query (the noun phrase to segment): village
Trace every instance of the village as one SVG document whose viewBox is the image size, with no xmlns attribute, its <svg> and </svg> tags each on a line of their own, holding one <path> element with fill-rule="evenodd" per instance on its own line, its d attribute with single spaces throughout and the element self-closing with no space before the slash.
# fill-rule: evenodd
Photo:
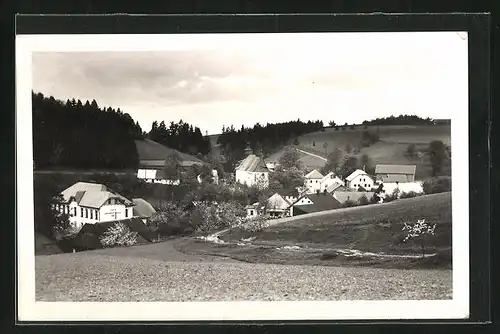
<svg viewBox="0 0 500 334">
<path fill-rule="evenodd" d="M 343 179 L 333 171 L 323 174 L 317 169 L 311 169 L 306 166 L 301 169 L 303 184 L 292 189 L 280 190 L 259 201 L 247 204 L 244 208 L 246 215 L 241 220 L 242 224 L 257 218 L 269 221 L 360 205 L 378 204 L 410 194 L 414 196 L 422 194 L 422 182 L 415 180 L 416 165 L 376 164 L 374 175 L 369 175 L 364 169 L 356 169 Z M 67 216 L 70 224 L 72 240 L 79 240 L 80 246 L 72 247 L 80 250 L 100 248 L 104 246 L 101 241 L 103 234 L 117 224 L 124 224 L 132 233 L 137 233 L 140 243 L 155 240 L 150 228 L 152 216 L 159 214 L 154 206 L 143 198 L 127 198 L 102 184 L 90 182 L 77 182 L 60 193 L 61 201 L 53 205 L 56 211 Z M 229 180 L 220 180 L 216 168 L 211 171 L 210 182 L 217 185 L 221 182 L 230 183 L 249 188 L 265 189 L 269 187 L 269 182 L 276 170 L 281 168 L 279 161 L 266 162 L 264 158 L 253 154 L 252 149 L 247 149 L 245 158 L 238 163 Z M 147 155 L 140 162 L 136 175 L 139 182 L 175 187 L 181 185 L 181 180 L 169 178 L 165 172 L 165 159 L 161 159 L 161 155 Z M 202 161 L 185 154 L 179 167 L 189 171 L 194 166 L 204 166 Z M 158 150 L 160 144 L 148 140 L 138 145 L 152 145 Z M 201 175 L 192 174 L 197 180 L 190 180 L 200 184 L 204 182 Z M 210 201 L 209 206 L 218 206 L 217 201 Z M 159 149 L 158 154 L 164 154 L 169 152 Z M 196 206 L 199 202 L 193 201 L 190 206 Z"/>
</svg>

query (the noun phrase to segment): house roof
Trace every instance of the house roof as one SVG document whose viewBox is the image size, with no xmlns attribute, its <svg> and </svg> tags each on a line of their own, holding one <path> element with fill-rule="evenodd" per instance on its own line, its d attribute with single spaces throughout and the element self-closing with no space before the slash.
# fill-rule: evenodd
<svg viewBox="0 0 500 334">
<path fill-rule="evenodd" d="M 377 164 L 375 170 L 375 174 L 408 174 L 415 175 L 416 165 L 399 165 L 381 164 Z"/>
<path fill-rule="evenodd" d="M 291 203 L 278 193 L 274 193 L 268 200 L 268 204 L 270 205 L 274 205 L 276 209 L 284 209 L 288 208 L 291 204 Z"/>
<path fill-rule="evenodd" d="M 294 207 L 298 208 L 301 211 L 308 213 L 323 211 L 336 209 L 341 207 L 341 203 L 334 197 L 330 194 L 326 193 L 321 193 L 319 194 L 314 194 L 304 195 L 308 198 L 313 202 L 313 204 L 301 205 L 295 205 Z"/>
<path fill-rule="evenodd" d="M 356 202 L 364 195 L 366 196 L 369 201 L 373 196 L 374 192 L 368 192 L 348 191 L 335 191 L 333 195 L 340 203 L 344 203 L 348 200 L 350 200 Z"/>
<path fill-rule="evenodd" d="M 359 175 L 364 175 L 368 174 L 364 171 L 360 169 L 358 169 L 356 170 L 348 176 L 346 178 L 347 181 L 351 181 L 352 180 Z"/>
<path fill-rule="evenodd" d="M 342 187 L 342 184 L 341 184 L 337 182 L 334 183 L 326 188 L 326 190 L 329 194 L 330 193 L 334 191 L 340 187 Z"/>
<path fill-rule="evenodd" d="M 145 200 L 141 198 L 133 198 L 132 201 L 135 205 L 133 209 L 134 216 L 138 216 L 141 218 L 148 218 L 152 216 L 156 211 L 152 205 L 148 202 Z"/>
<path fill-rule="evenodd" d="M 304 178 L 309 179 L 323 179 L 324 176 L 317 170 L 315 169 L 304 176 L 306 177 Z"/>
<path fill-rule="evenodd" d="M 105 185 L 94 183 L 82 182 L 78 182 L 66 189 L 61 193 L 65 201 L 65 202 L 69 202 L 73 197 L 78 204 L 78 205 L 93 208 L 99 208 L 109 199 L 113 198 L 117 198 L 124 202 L 125 205 L 133 205 L 133 203 L 121 195 L 117 193 L 111 191 L 107 189 Z"/>
<path fill-rule="evenodd" d="M 82 227 L 77 235 L 73 239 L 73 243 L 75 247 L 87 249 L 95 249 L 102 248 L 100 241 L 100 237 L 113 225 L 116 223 L 123 223 L 133 232 L 138 232 L 138 243 L 146 241 L 152 241 L 155 236 L 147 227 L 140 218 L 136 217 L 134 218 L 126 219 L 93 224 L 86 224 Z"/>
<path fill-rule="evenodd" d="M 144 140 L 135 140 L 136 147 L 140 166 L 156 166 L 161 167 L 164 165 L 164 161 L 167 156 L 175 151 L 179 155 L 181 162 L 181 166 L 191 166 L 194 164 L 202 165 L 205 163 L 196 157 L 176 150 L 165 146 L 152 140 L 146 139 Z"/>
<path fill-rule="evenodd" d="M 391 183 L 398 182 L 405 183 L 410 181 L 407 176 L 407 174 L 388 174 L 388 176 L 382 175 L 382 181 L 387 183 Z"/>
<path fill-rule="evenodd" d="M 251 172 L 269 172 L 269 170 L 264 162 L 262 158 L 252 154 L 252 155 L 247 156 L 244 160 L 242 160 L 236 168 L 236 170 Z"/>
</svg>

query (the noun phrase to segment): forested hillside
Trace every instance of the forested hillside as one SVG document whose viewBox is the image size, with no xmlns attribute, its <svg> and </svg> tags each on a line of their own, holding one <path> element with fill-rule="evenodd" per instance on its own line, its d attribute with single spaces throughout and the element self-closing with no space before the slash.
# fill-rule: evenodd
<svg viewBox="0 0 500 334">
<path fill-rule="evenodd" d="M 143 133 L 138 123 L 134 121 L 130 115 L 122 112 L 119 108 L 116 110 L 110 107 L 106 108 L 100 108 L 95 100 L 83 103 L 79 100 L 72 99 L 65 102 L 58 100 L 51 96 L 46 98 L 42 93 L 32 93 L 33 136 L 34 161 L 36 168 L 64 167 L 69 168 L 100 168 L 109 169 L 136 168 L 138 161 L 137 152 L 134 140 L 143 138 Z"/>
</svg>

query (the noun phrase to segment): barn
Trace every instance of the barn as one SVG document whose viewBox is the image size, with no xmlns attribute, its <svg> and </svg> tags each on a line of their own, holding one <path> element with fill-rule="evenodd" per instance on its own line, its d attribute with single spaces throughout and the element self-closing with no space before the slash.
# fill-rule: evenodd
<svg viewBox="0 0 500 334">
<path fill-rule="evenodd" d="M 400 183 L 415 182 L 415 177 L 416 165 L 406 165 L 378 164 L 375 169 L 376 180 L 385 183 Z"/>
</svg>

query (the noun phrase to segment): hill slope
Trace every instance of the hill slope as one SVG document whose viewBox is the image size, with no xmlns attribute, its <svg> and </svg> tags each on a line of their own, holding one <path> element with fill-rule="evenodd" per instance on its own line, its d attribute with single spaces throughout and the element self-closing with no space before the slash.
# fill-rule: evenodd
<svg viewBox="0 0 500 334">
<path fill-rule="evenodd" d="M 416 178 L 421 179 L 430 176 L 431 170 L 429 159 L 425 156 L 422 160 L 416 159 L 408 159 L 405 155 L 408 145 L 414 144 L 417 150 L 425 151 L 432 140 L 442 140 L 446 146 L 451 144 L 451 127 L 446 125 L 440 126 L 426 126 L 368 126 L 366 130 L 363 126 L 358 126 L 354 129 L 336 130 L 332 128 L 328 128 L 322 131 L 306 134 L 298 137 L 299 144 L 297 148 L 320 156 L 325 157 L 336 148 L 343 150 L 349 145 L 353 149 L 359 147 L 363 132 L 368 131 L 379 134 L 380 141 L 368 147 L 361 148 L 359 155 L 366 153 L 372 159 L 374 164 L 417 164 Z M 324 167 L 325 161 L 316 157 L 304 153 L 300 153 L 303 164 L 311 169 Z M 266 161 L 276 161 L 283 153 L 282 149 L 266 159 Z M 449 174 L 449 166 L 447 166 L 444 173 Z M 326 149 L 324 146 L 326 142 Z"/>
<path fill-rule="evenodd" d="M 452 220 L 451 203 L 451 192 L 438 194 L 428 195 L 407 199 L 402 199 L 388 203 L 341 209 L 325 212 L 321 215 L 317 214 L 299 216 L 291 221 L 271 226 L 262 231 L 254 233 L 235 230 L 224 236 L 224 240 L 239 240 L 240 238 L 255 237 L 255 241 L 276 242 L 287 244 L 302 244 L 317 247 L 353 248 L 361 251 L 380 252 L 416 253 L 420 252 L 420 245 L 411 241 L 403 242 L 405 234 L 402 230 L 403 222 L 415 222 L 419 219 L 424 219 L 428 222 L 436 223 L 436 236 L 429 241 L 429 251 L 438 251 L 451 249 L 451 224 Z"/>
<path fill-rule="evenodd" d="M 139 161 L 150 160 L 164 160 L 170 153 L 177 152 L 183 162 L 192 162 L 196 163 L 203 164 L 203 161 L 196 157 L 176 150 L 163 145 L 148 139 L 143 140 L 135 140 Z"/>
</svg>

